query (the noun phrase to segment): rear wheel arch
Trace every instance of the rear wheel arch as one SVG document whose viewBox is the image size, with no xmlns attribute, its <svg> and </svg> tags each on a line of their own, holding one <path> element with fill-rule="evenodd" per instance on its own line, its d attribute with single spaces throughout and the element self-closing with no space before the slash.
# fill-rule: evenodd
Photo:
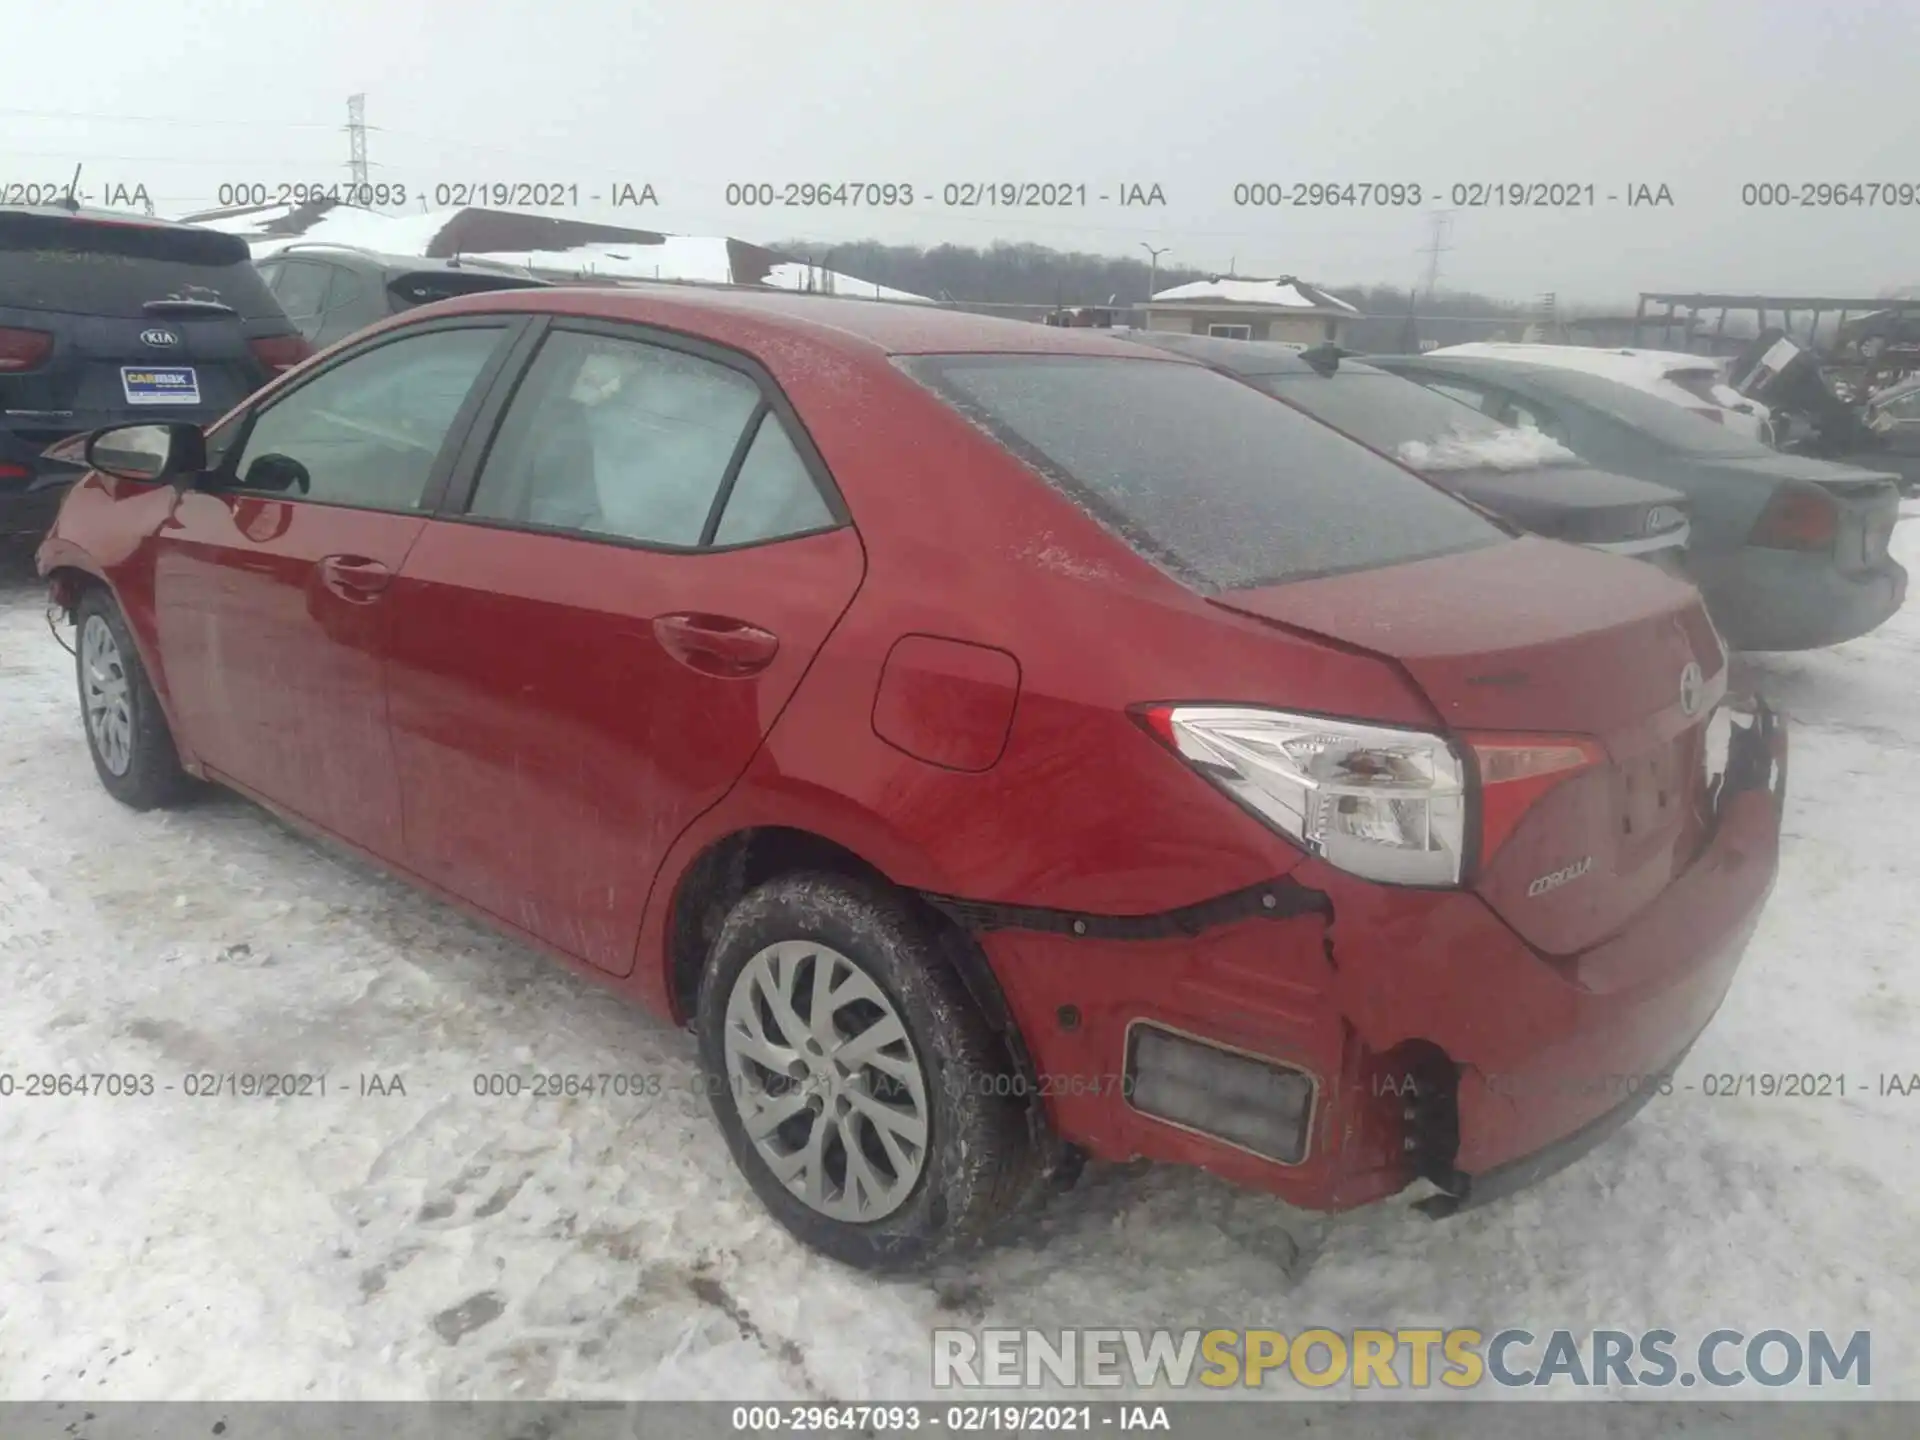
<svg viewBox="0 0 1920 1440">
<path fill-rule="evenodd" d="M 712 841 L 683 869 L 670 903 L 665 934 L 666 991 L 675 1022 L 686 1026 L 697 1022 L 698 998 L 709 955 L 727 916 L 747 894 L 781 876 L 805 872 L 830 874 L 875 885 L 900 898 L 929 937 L 936 957 L 958 976 L 977 1010 L 1003 1046 L 1007 1063 L 1027 1084 L 1030 1130 L 1051 1171 L 1065 1163 L 1039 1102 L 1037 1067 L 988 958 L 976 938 L 913 889 L 899 884 L 875 863 L 836 840 L 804 828 L 773 825 L 739 829 Z"/>
</svg>

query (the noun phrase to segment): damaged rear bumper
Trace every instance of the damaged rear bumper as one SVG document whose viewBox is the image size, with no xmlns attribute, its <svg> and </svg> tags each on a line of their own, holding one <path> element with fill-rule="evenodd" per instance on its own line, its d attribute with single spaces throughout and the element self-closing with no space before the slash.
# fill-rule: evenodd
<svg viewBox="0 0 1920 1440">
<path fill-rule="evenodd" d="M 1436 1216 L 1495 1200 L 1552 1174 L 1602 1142 L 1670 1084 L 1672 1072 L 1721 1005 L 1775 879 L 1786 754 L 1783 727 L 1761 706 L 1735 731 L 1715 804 L 1715 833 L 1693 865 L 1620 936 L 1577 957 L 1546 958 L 1529 949 L 1473 895 L 1371 886 L 1308 860 L 1270 892 L 1179 926 L 1036 924 L 1032 916 L 951 913 L 974 932 L 1004 999 L 1004 1022 L 1019 1038 L 1035 1100 L 1055 1135 L 1104 1159 L 1148 1158 L 1197 1166 L 1313 1210 L 1344 1210 L 1386 1197 L 1423 1178 L 1440 1190 L 1424 1208 Z M 1307 1102 L 1304 1145 L 1282 1158 L 1145 1110 L 1129 1036 L 1144 1025 L 1275 1066 L 1274 1104 Z"/>
</svg>

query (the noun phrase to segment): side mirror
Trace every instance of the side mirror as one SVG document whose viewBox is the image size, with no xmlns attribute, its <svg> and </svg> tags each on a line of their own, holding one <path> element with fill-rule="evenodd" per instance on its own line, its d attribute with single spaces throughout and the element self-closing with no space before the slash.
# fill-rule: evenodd
<svg viewBox="0 0 1920 1440">
<path fill-rule="evenodd" d="M 84 448 L 85 463 L 96 471 L 117 478 L 141 482 L 150 482 L 201 473 L 208 467 L 204 433 L 199 426 L 185 423 L 121 425 L 90 434 Z"/>
<path fill-rule="evenodd" d="M 310 473 L 301 462 L 285 455 L 270 453 L 259 456 L 249 465 L 241 482 L 243 488 L 274 493 L 297 491 L 302 494 L 309 493 L 311 486 Z"/>
</svg>

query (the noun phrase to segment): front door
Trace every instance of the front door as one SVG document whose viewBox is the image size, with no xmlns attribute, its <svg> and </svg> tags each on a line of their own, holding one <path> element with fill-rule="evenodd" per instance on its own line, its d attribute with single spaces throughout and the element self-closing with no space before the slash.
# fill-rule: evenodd
<svg viewBox="0 0 1920 1440">
<path fill-rule="evenodd" d="M 622 327 L 569 322 L 547 333 L 484 456 L 464 460 L 452 489 L 477 462 L 470 503 L 428 523 L 394 584 L 390 699 L 410 867 L 560 949 L 620 975 L 629 972 L 648 890 L 667 848 L 743 771 L 861 581 L 865 557 L 824 472 L 769 381 L 743 361 Z"/>
<path fill-rule="evenodd" d="M 156 538 L 155 593 L 159 641 L 189 744 L 203 761 L 222 775 L 354 843 L 389 857 L 397 852 L 399 817 L 384 690 L 388 587 L 422 530 L 435 476 L 445 474 L 459 416 L 491 359 L 504 349 L 508 324 L 494 321 L 403 333 L 343 358 L 238 422 L 229 450 L 204 484 L 186 493 Z"/>
</svg>

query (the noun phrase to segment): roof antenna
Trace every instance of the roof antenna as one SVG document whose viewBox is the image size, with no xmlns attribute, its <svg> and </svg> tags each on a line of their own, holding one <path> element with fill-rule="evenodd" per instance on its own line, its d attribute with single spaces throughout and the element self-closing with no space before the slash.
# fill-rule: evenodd
<svg viewBox="0 0 1920 1440">
<path fill-rule="evenodd" d="M 1300 358 L 1322 377 L 1331 377 L 1338 369 L 1341 357 L 1345 352 L 1339 347 L 1329 342 L 1324 342 L 1300 352 Z"/>
<path fill-rule="evenodd" d="M 65 203 L 70 212 L 77 213 L 79 208 L 77 188 L 83 165 L 77 163 L 74 176 L 66 190 Z"/>
</svg>

